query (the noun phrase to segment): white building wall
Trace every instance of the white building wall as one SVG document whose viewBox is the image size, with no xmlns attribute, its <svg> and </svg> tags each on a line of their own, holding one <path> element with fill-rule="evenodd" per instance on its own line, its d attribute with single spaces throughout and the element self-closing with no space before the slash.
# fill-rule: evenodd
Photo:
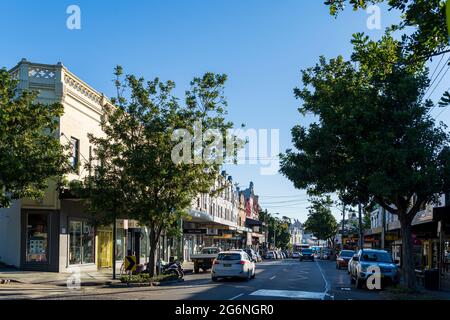
<svg viewBox="0 0 450 320">
<path fill-rule="evenodd" d="M 21 206 L 20 201 L 14 201 L 10 208 L 6 208 L 0 209 L 0 262 L 20 268 L 20 264 L 21 222 Z"/>
</svg>

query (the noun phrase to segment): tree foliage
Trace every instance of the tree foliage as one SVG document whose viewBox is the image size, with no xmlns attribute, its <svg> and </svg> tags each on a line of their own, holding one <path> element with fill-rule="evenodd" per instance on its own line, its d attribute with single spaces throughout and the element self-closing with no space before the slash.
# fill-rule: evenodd
<svg viewBox="0 0 450 320">
<path fill-rule="evenodd" d="M 118 66 L 115 73 L 118 97 L 112 101 L 114 105 L 105 106 L 101 124 L 104 136 L 90 136 L 90 140 L 94 147 L 94 160 L 89 170 L 96 173 L 87 177 L 83 184 L 86 191 L 89 195 L 88 203 L 96 218 L 105 221 L 113 221 L 117 217 L 136 219 L 150 229 L 150 271 L 154 272 L 155 254 L 160 236 L 164 230 L 172 230 L 191 204 L 197 194 L 210 192 L 220 170 L 223 155 L 215 150 L 206 148 L 211 141 L 207 138 L 197 144 L 194 135 L 196 123 L 201 123 L 200 135 L 209 130 L 217 130 L 224 134 L 233 125 L 225 119 L 226 100 L 223 95 L 223 90 L 227 76 L 209 73 L 192 81 L 183 105 L 172 93 L 175 85 L 172 81 L 162 82 L 158 78 L 148 81 L 129 74 L 122 80 L 122 69 Z M 178 129 L 185 131 L 182 137 L 189 148 L 188 158 L 194 159 L 199 153 L 203 156 L 202 161 L 173 161 L 173 151 L 180 143 L 179 137 L 174 139 Z M 204 161 L 205 158 L 221 161 Z"/>
<path fill-rule="evenodd" d="M 308 112 L 317 116 L 317 120 L 308 127 L 297 126 L 292 129 L 293 141 L 296 150 L 289 150 L 282 157 L 281 172 L 289 178 L 297 188 L 311 188 L 320 193 L 339 192 L 348 204 L 367 203 L 373 200 L 390 212 L 398 215 L 402 226 L 405 273 L 409 287 L 414 287 L 410 225 L 415 215 L 425 204 L 436 200 L 436 195 L 449 189 L 449 172 L 450 160 L 449 137 L 443 124 L 436 124 L 428 111 L 435 106 L 432 101 L 422 99 L 429 83 L 427 70 L 420 64 L 412 65 L 406 59 L 401 44 L 388 35 L 376 42 L 369 41 L 367 37 L 357 33 L 353 38 L 354 50 L 351 61 L 346 61 L 341 57 L 327 61 L 322 57 L 317 65 L 302 72 L 303 88 L 295 90 L 295 96 L 304 101 L 300 111 L 303 115 Z"/>
<path fill-rule="evenodd" d="M 260 221 L 267 223 L 268 231 L 268 237 L 267 241 L 269 244 L 273 244 L 275 239 L 275 247 L 285 249 L 289 248 L 290 239 L 290 235 L 289 228 L 291 224 L 290 218 L 286 217 L 279 218 L 269 213 L 264 212 L 266 211 L 261 211 L 259 214 Z"/>
<path fill-rule="evenodd" d="M 366 9 L 368 5 L 383 3 L 387 4 L 391 10 L 398 10 L 401 14 L 402 20 L 388 29 L 392 30 L 405 31 L 402 41 L 406 50 L 411 54 L 411 58 L 414 56 L 413 60 L 426 60 L 430 57 L 444 52 L 449 38 L 446 21 L 446 1 L 440 0 L 329 0 L 324 3 L 329 6 L 331 14 L 335 16 L 348 4 L 355 10 L 362 9 Z M 412 29 L 412 32 L 408 32 Z"/>
<path fill-rule="evenodd" d="M 314 197 L 310 199 L 311 205 L 309 208 L 309 212 L 308 217 L 304 224 L 305 230 L 312 233 L 316 238 L 323 240 L 329 240 L 333 239 L 337 232 L 339 227 L 337 222 L 331 211 L 331 206 L 333 205 L 333 201 L 331 199 L 329 195 L 324 197 Z"/>
<path fill-rule="evenodd" d="M 59 103 L 47 104 L 36 102 L 37 92 L 18 89 L 18 81 L 12 79 L 6 69 L 0 69 L 0 208 L 9 207 L 14 199 L 31 198 L 35 199 L 42 198 L 48 185 L 48 179 L 52 178 L 59 182 L 64 174 L 68 169 L 67 155 L 64 147 L 60 142 L 58 131 L 59 118 L 63 113 L 63 106 Z"/>
</svg>

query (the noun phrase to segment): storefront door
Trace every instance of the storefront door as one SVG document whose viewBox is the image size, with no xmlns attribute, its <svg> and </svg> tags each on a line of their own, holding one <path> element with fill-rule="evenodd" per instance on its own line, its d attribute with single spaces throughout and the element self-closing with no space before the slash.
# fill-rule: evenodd
<svg viewBox="0 0 450 320">
<path fill-rule="evenodd" d="M 108 230 L 99 230 L 98 233 L 98 267 L 101 268 L 111 268 L 112 266 L 112 246 L 113 236 L 112 231 Z"/>
</svg>

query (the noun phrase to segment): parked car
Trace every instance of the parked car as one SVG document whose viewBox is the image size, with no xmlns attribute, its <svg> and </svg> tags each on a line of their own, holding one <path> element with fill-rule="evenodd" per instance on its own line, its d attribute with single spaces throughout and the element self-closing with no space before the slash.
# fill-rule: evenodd
<svg viewBox="0 0 450 320">
<path fill-rule="evenodd" d="M 257 262 L 257 258 L 258 259 L 255 251 L 251 248 L 247 248 L 246 250 L 245 248 L 245 251 L 248 255 L 249 257 L 253 262 Z"/>
<path fill-rule="evenodd" d="M 348 267 L 349 262 L 351 259 L 355 254 L 355 252 L 351 250 L 342 250 L 338 255 L 336 261 L 336 267 L 337 269 L 346 268 Z"/>
<path fill-rule="evenodd" d="M 292 258 L 296 259 L 300 258 L 300 253 L 296 251 L 292 253 Z"/>
<path fill-rule="evenodd" d="M 191 261 L 193 261 L 194 265 L 194 271 L 195 273 L 199 273 L 200 268 L 204 271 L 211 269 L 214 259 L 216 259 L 218 254 L 221 250 L 220 248 L 216 247 L 206 247 L 201 250 L 200 254 L 191 255 Z"/>
<path fill-rule="evenodd" d="M 276 255 L 274 251 L 267 251 L 264 257 L 266 259 L 276 259 Z"/>
<path fill-rule="evenodd" d="M 380 268 L 382 284 L 390 283 L 393 284 L 398 284 L 400 279 L 398 267 L 388 252 L 384 250 L 365 249 L 359 251 L 352 259 L 350 271 L 350 279 L 352 284 L 355 284 L 355 287 L 359 289 L 363 286 L 372 272 L 368 272 L 367 269 L 372 266 Z"/>
<path fill-rule="evenodd" d="M 236 251 L 228 251 L 226 252 L 220 252 L 217 257 L 214 261 L 211 273 L 212 280 L 216 281 L 220 278 L 231 278 L 238 277 L 247 280 L 247 281 L 255 277 L 255 263 L 251 259 L 246 252 Z"/>
<path fill-rule="evenodd" d="M 302 249 L 300 253 L 300 256 L 299 260 L 301 261 L 306 260 L 310 260 L 314 262 L 315 259 L 314 256 L 312 249 Z"/>
</svg>

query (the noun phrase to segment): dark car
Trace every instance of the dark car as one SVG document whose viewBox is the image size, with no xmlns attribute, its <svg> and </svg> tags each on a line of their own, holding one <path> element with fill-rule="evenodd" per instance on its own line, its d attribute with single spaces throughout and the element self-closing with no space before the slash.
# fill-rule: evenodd
<svg viewBox="0 0 450 320">
<path fill-rule="evenodd" d="M 341 269 L 343 267 L 348 267 L 348 264 L 350 260 L 355 255 L 355 251 L 351 250 L 342 250 L 337 257 L 336 262 L 336 267 L 337 269 Z"/>
<path fill-rule="evenodd" d="M 300 253 L 300 257 L 299 260 L 301 261 L 305 260 L 309 260 L 314 261 L 314 253 L 312 249 L 302 249 Z"/>
</svg>

